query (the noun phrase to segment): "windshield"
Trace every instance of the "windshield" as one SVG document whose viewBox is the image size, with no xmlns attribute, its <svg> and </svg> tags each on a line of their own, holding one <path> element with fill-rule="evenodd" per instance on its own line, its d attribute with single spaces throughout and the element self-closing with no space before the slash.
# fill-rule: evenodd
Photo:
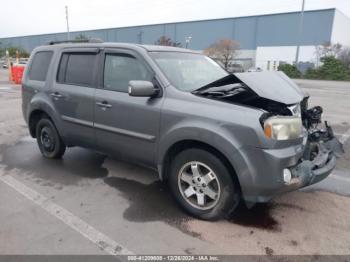
<svg viewBox="0 0 350 262">
<path fill-rule="evenodd" d="M 199 54 L 188 53 L 170 52 L 151 52 L 150 56 L 154 59 L 171 83 L 173 85 L 178 89 L 189 92 L 193 91 L 216 80 L 224 77 L 229 74 L 223 69 L 214 61 L 206 56 Z"/>
</svg>

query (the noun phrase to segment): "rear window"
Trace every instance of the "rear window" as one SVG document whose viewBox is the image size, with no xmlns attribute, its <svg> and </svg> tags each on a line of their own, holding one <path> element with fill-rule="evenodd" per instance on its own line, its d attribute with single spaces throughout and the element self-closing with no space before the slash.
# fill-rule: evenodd
<svg viewBox="0 0 350 262">
<path fill-rule="evenodd" d="M 96 54 L 92 53 L 64 53 L 61 59 L 57 76 L 57 81 L 60 83 L 72 84 L 73 85 L 89 86 L 92 84 L 93 74 L 94 67 L 96 58 Z"/>
<path fill-rule="evenodd" d="M 39 81 L 45 81 L 47 76 L 47 74 L 52 57 L 53 53 L 52 51 L 43 51 L 35 53 L 32 64 L 31 64 L 29 72 L 29 79 Z"/>
</svg>

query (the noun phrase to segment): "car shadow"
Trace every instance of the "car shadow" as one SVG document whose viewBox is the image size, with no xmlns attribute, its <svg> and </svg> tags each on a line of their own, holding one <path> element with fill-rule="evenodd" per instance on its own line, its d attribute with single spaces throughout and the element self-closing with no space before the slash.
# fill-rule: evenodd
<svg viewBox="0 0 350 262">
<path fill-rule="evenodd" d="M 24 175 L 31 175 L 35 173 L 36 178 L 39 179 L 49 180 L 53 183 L 58 183 L 61 185 L 71 185 L 77 184 L 83 178 L 89 178 L 93 179 L 106 177 L 108 174 L 108 170 L 102 166 L 106 156 L 92 151 L 79 148 L 69 148 L 62 159 L 49 159 L 42 157 L 42 156 L 34 140 L 25 140 L 11 146 L 2 147 L 1 152 L 2 158 L 0 162 L 2 164 L 9 170 L 14 168 L 22 170 Z"/>
<path fill-rule="evenodd" d="M 102 179 L 109 186 L 114 188 L 121 193 L 123 197 L 129 201 L 129 206 L 124 212 L 123 217 L 129 221 L 142 223 L 144 222 L 161 221 L 179 229 L 183 232 L 192 236 L 200 238 L 200 234 L 194 232 L 189 229 L 186 222 L 195 219 L 184 212 L 177 204 L 166 184 L 159 181 L 155 181 L 145 184 L 131 178 L 119 177 L 109 174 L 108 169 L 104 167 L 104 163 L 106 156 L 92 151 L 80 148 L 69 148 L 62 159 L 53 160 L 42 157 L 34 140 L 24 140 L 12 146 L 1 147 L 2 159 L 0 163 L 6 166 L 7 169 L 11 169 L 16 168 L 24 171 L 23 174 L 35 175 L 35 179 L 47 181 L 43 185 L 57 186 L 72 185 L 79 185 L 80 179 Z M 272 209 L 277 207 L 273 204 L 269 203 L 267 204 L 259 204 L 250 209 L 241 204 L 235 214 L 228 219 L 229 222 L 243 226 L 275 231 L 279 230 L 279 223 L 271 214 Z M 113 163 L 124 168 L 128 173 L 133 172 L 142 173 L 136 175 L 140 176 L 144 173 L 151 173 L 147 169 L 115 160 L 109 158 Z M 114 173 L 119 171 L 113 170 Z"/>
</svg>

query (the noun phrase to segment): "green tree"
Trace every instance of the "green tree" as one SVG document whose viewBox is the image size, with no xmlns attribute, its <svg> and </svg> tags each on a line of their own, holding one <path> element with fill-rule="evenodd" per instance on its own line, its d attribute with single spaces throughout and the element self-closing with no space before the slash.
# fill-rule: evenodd
<svg viewBox="0 0 350 262">
<path fill-rule="evenodd" d="M 320 78 L 322 79 L 327 80 L 349 80 L 349 74 L 350 74 L 349 70 L 344 63 L 333 56 L 326 56 L 328 57 L 324 57 L 320 60 L 323 62 L 323 65 L 318 69 Z"/>
<path fill-rule="evenodd" d="M 2 42 L 0 42 L 0 58 L 4 56 L 5 56 L 5 50 L 2 46 Z"/>
<path fill-rule="evenodd" d="M 326 56 L 321 58 L 323 65 L 316 69 L 308 69 L 305 75 L 305 78 L 310 79 L 332 80 L 350 80 L 350 70 L 346 65 L 345 63 L 333 56 Z"/>
<path fill-rule="evenodd" d="M 304 78 L 309 79 L 321 79 L 320 76 L 319 71 L 318 69 L 310 68 L 305 72 Z"/>
<path fill-rule="evenodd" d="M 287 64 L 281 64 L 283 65 L 279 65 L 278 70 L 284 72 L 285 74 L 291 78 L 301 78 L 301 73 L 297 68 L 295 65 Z"/>
</svg>

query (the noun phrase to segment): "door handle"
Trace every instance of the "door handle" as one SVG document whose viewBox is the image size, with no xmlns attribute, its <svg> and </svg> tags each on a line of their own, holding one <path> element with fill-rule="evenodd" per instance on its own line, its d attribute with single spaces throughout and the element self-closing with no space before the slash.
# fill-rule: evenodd
<svg viewBox="0 0 350 262">
<path fill-rule="evenodd" d="M 103 102 L 98 102 L 95 104 L 102 108 L 110 108 L 113 106 L 106 101 L 101 101 Z"/>
<path fill-rule="evenodd" d="M 63 95 L 58 92 L 55 92 L 50 94 L 53 98 L 57 100 L 58 99 L 63 97 Z"/>
</svg>

